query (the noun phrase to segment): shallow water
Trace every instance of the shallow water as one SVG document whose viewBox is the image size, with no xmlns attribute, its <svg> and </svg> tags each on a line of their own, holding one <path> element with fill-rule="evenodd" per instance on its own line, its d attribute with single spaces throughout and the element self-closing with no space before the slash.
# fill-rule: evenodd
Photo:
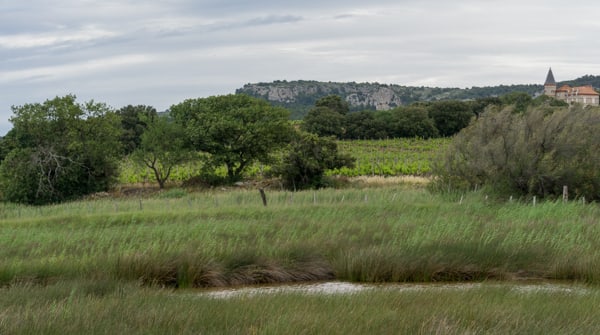
<svg viewBox="0 0 600 335">
<path fill-rule="evenodd" d="M 488 287 L 509 288 L 520 293 L 557 292 L 557 293 L 584 294 L 590 292 L 585 286 L 575 284 L 546 282 L 540 283 L 513 283 L 509 282 L 501 283 L 434 283 L 420 284 L 404 283 L 382 284 L 373 284 L 355 283 L 334 281 L 330 282 L 295 284 L 267 285 L 232 288 L 220 288 L 214 289 L 194 290 L 197 295 L 218 299 L 225 299 L 239 297 L 274 294 L 295 293 L 314 295 L 350 294 L 372 290 L 415 291 L 458 290 L 467 290 Z"/>
</svg>

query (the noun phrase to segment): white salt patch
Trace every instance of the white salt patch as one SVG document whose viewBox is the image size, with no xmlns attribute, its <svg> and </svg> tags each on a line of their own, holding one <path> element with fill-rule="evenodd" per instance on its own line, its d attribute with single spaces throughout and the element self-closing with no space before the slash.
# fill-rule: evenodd
<svg viewBox="0 0 600 335">
<path fill-rule="evenodd" d="M 256 286 L 235 288 L 219 289 L 212 289 L 201 291 L 198 295 L 218 299 L 225 299 L 237 297 L 264 295 L 270 294 L 295 293 L 314 295 L 345 294 L 350 294 L 370 290 L 382 290 L 406 292 L 438 291 L 457 290 L 467 290 L 487 287 L 494 288 L 504 288 L 508 287 L 516 292 L 525 294 L 548 293 L 585 294 L 589 292 L 584 286 L 550 283 L 528 284 L 500 283 L 444 283 L 438 284 L 434 283 L 426 284 L 395 283 L 389 284 L 363 284 L 344 282 L 325 282 L 323 283 L 299 284 L 267 286 Z"/>
<path fill-rule="evenodd" d="M 323 283 L 287 285 L 267 286 L 252 287 L 232 288 L 228 289 L 212 290 L 201 293 L 201 295 L 213 298 L 230 298 L 242 296 L 252 296 L 269 294 L 288 293 L 297 293 L 317 295 L 334 294 L 348 294 L 374 288 L 376 286 L 343 282 L 327 282 Z"/>
</svg>

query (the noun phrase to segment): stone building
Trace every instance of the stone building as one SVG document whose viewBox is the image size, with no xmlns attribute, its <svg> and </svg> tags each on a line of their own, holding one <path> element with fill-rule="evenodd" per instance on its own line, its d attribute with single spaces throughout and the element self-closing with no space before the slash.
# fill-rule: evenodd
<svg viewBox="0 0 600 335">
<path fill-rule="evenodd" d="M 575 103 L 580 103 L 584 105 L 589 105 L 598 106 L 600 103 L 600 94 L 595 91 L 591 85 L 572 87 L 568 85 L 563 85 L 557 88 L 557 84 L 554 78 L 551 67 L 548 72 L 544 86 L 544 94 L 566 102 L 570 104 Z"/>
</svg>

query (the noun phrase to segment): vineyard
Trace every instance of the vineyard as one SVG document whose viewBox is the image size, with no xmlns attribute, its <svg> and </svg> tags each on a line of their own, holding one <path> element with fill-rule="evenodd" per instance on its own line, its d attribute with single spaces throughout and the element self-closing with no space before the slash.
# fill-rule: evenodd
<svg viewBox="0 0 600 335">
<path fill-rule="evenodd" d="M 356 159 L 354 168 L 345 168 L 328 171 L 327 175 L 337 175 L 350 177 L 363 176 L 377 176 L 428 175 L 431 170 L 431 165 L 437 154 L 448 145 L 449 140 L 444 138 L 439 139 L 400 138 L 402 139 L 374 140 L 365 140 L 343 141 L 338 142 L 338 147 L 341 152 L 348 154 Z"/>
<path fill-rule="evenodd" d="M 402 138 L 401 139 L 369 140 L 338 141 L 338 148 L 343 154 L 348 154 L 356 159 L 354 167 L 329 170 L 326 175 L 351 177 L 364 176 L 395 176 L 410 175 L 421 176 L 428 175 L 431 170 L 431 164 L 439 152 L 447 147 L 450 139 L 440 138 L 434 139 Z M 131 160 L 124 160 L 122 164 L 122 170 L 119 181 L 122 184 L 155 183 L 153 174 L 149 169 L 135 165 Z M 198 175 L 202 167 L 202 160 L 178 166 L 173 169 L 170 180 L 174 182 L 179 182 L 187 180 Z M 249 169 L 248 177 L 253 178 L 259 177 L 271 168 L 260 164 L 256 164 Z M 225 176 L 226 172 L 224 168 L 216 171 L 217 175 Z"/>
</svg>

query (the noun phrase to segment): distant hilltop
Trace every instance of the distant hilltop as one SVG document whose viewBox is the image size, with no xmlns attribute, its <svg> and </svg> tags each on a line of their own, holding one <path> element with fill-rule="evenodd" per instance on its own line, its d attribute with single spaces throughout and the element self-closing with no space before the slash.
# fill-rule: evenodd
<svg viewBox="0 0 600 335">
<path fill-rule="evenodd" d="M 503 85 L 487 87 L 457 88 L 416 87 L 391 84 L 348 82 L 350 83 L 307 81 L 303 80 L 295 81 L 287 81 L 283 80 L 269 83 L 248 83 L 235 92 L 265 99 L 276 105 L 283 106 L 292 112 L 291 119 L 302 119 L 317 100 L 325 96 L 335 94 L 346 100 L 350 105 L 351 111 L 368 110 L 386 110 L 420 101 L 455 100 L 467 100 L 501 95 L 516 91 L 525 92 L 533 96 L 541 94 L 544 90 L 544 85 Z M 600 76 L 587 75 L 575 80 L 559 83 L 576 86 L 591 85 L 596 88 L 600 87 Z"/>
</svg>

